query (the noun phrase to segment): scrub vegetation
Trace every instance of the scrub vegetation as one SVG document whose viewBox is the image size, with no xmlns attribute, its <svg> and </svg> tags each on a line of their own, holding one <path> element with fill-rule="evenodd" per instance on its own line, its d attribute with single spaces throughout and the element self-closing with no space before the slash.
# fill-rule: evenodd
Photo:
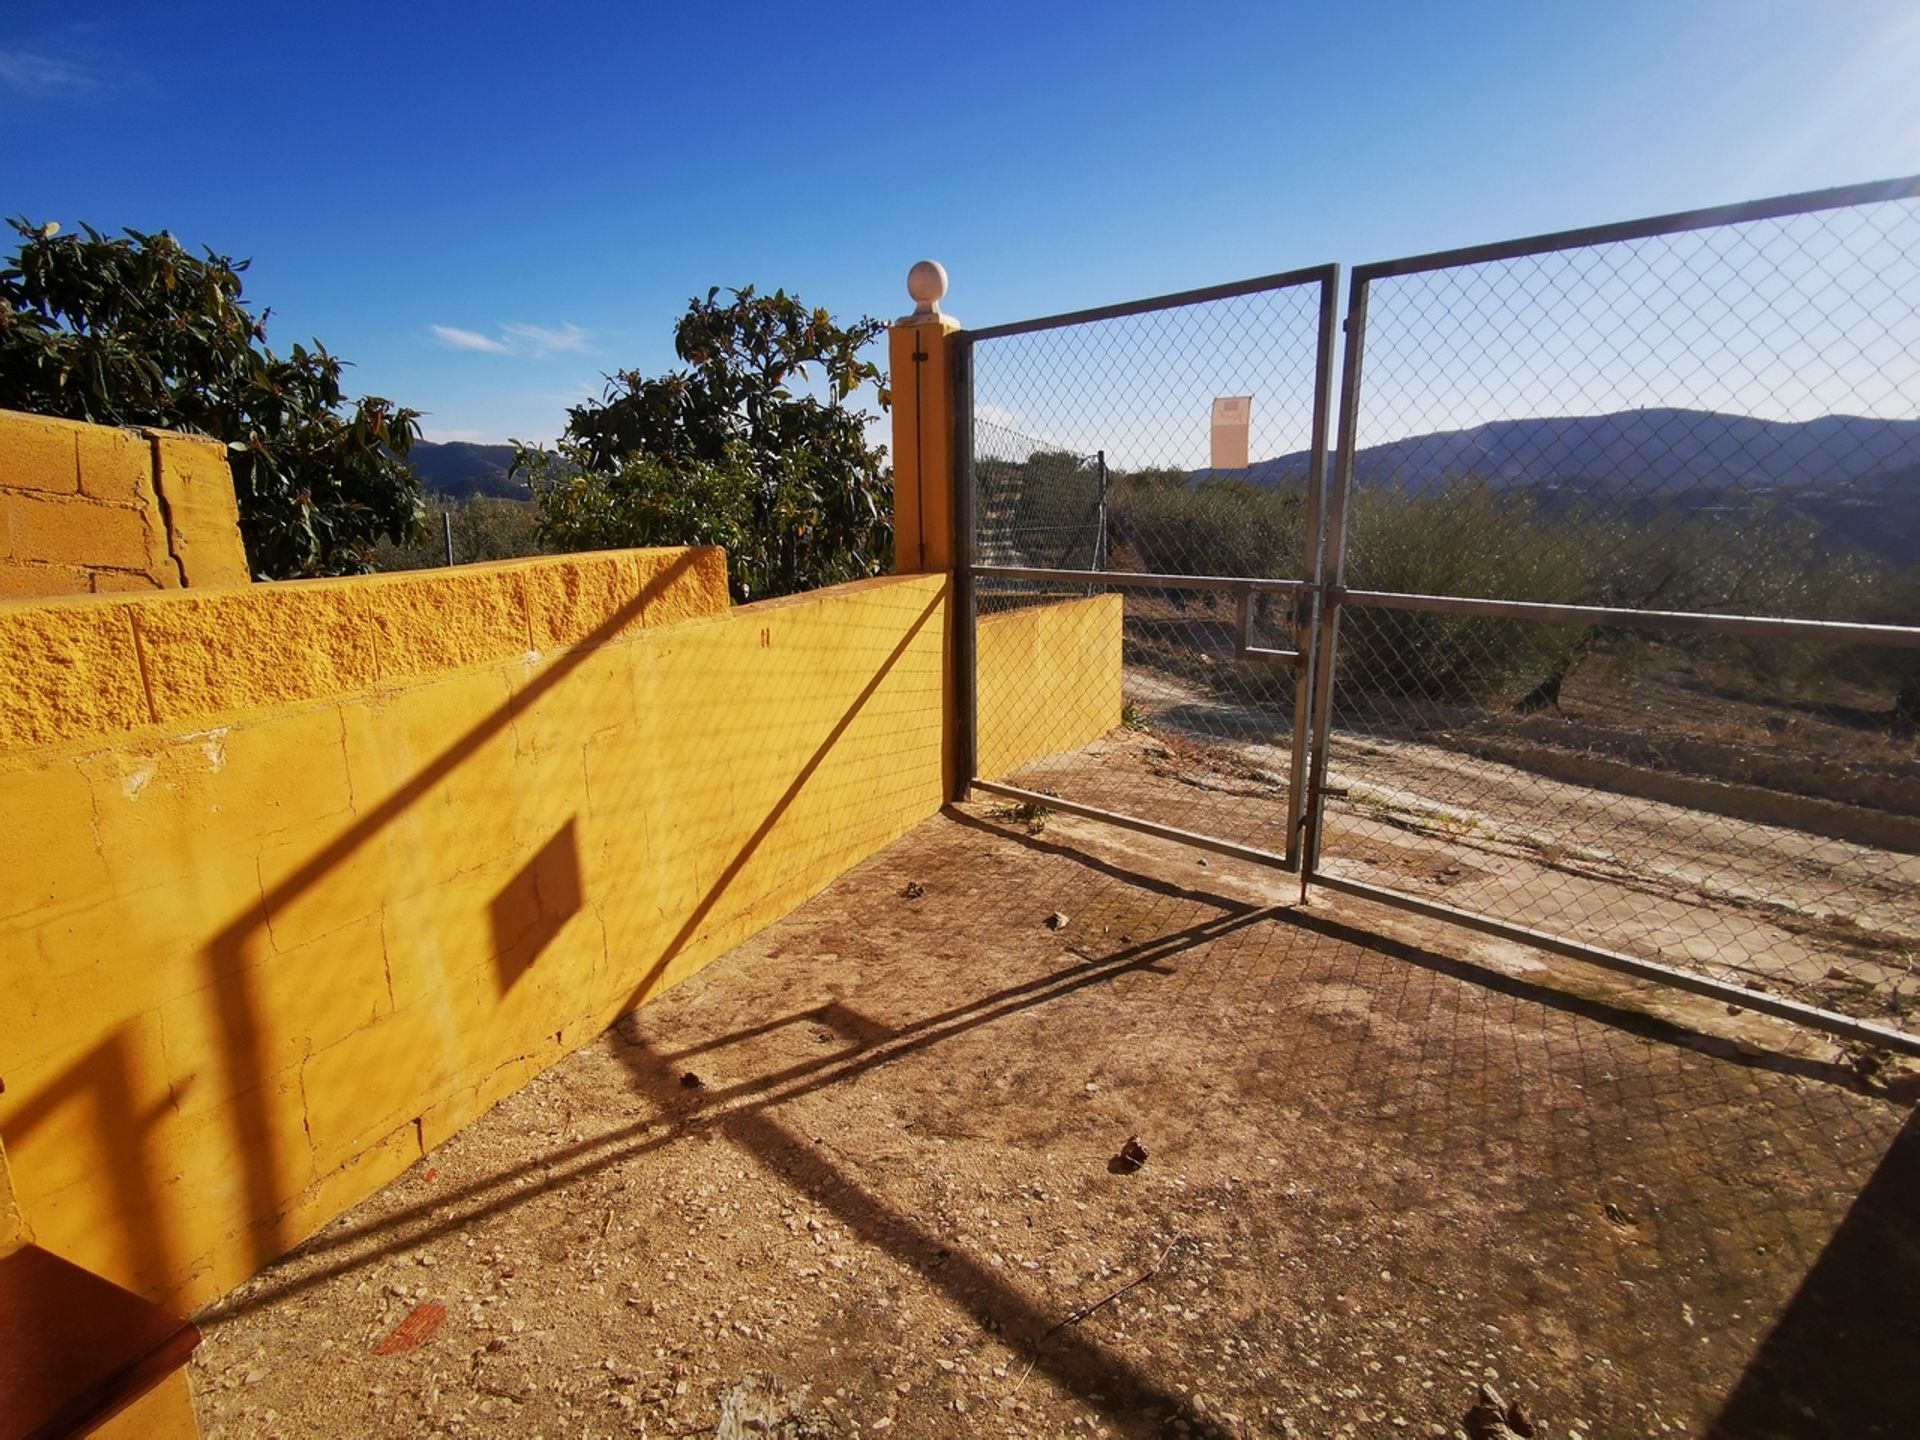
<svg viewBox="0 0 1920 1440">
<path fill-rule="evenodd" d="M 1352 589 L 1510 599 L 1623 608 L 1736 613 L 1889 623 L 1920 621 L 1920 570 L 1869 553 L 1783 505 L 1750 507 L 1736 519 L 1705 509 L 1632 500 L 1595 486 L 1577 498 L 1494 484 L 1469 473 L 1418 490 L 1362 483 L 1351 504 L 1345 583 Z M 1837 680 L 1880 692 L 1895 728 L 1913 725 L 1920 698 L 1908 652 L 1678 635 L 1349 607 L 1341 620 L 1340 649 L 1346 691 L 1393 699 L 1476 705 L 1511 704 L 1523 712 L 1556 706 L 1560 684 L 1598 653 L 1705 657 L 1755 690 L 1808 690 Z M 1293 579 L 1309 572 L 1307 491 L 1301 476 L 1266 486 L 1229 478 L 1196 479 L 1181 470 L 1111 471 L 1106 478 L 1107 543 L 1116 568 Z M 1022 553 L 1014 563 L 1062 564 L 1065 550 L 1089 551 L 1086 528 L 1097 513 L 1098 478 L 1091 460 L 1047 450 L 1023 464 L 997 460 L 980 465 L 980 494 L 1014 496 L 987 524 L 1004 524 Z M 1225 599 L 1197 592 L 1168 594 L 1165 601 L 1197 622 L 1213 611 L 1225 622 Z M 1216 666 L 1216 682 L 1231 685 L 1237 667 Z"/>
</svg>

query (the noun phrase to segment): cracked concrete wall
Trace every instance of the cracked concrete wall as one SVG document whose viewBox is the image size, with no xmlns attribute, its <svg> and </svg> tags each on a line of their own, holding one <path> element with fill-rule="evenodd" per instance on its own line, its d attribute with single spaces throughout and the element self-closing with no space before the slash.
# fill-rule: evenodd
<svg viewBox="0 0 1920 1440">
<path fill-rule="evenodd" d="M 0 411 L 0 600 L 74 594 L 143 591 L 245 584 L 249 578 L 226 451 L 217 441 L 156 430 L 138 431 Z"/>
</svg>

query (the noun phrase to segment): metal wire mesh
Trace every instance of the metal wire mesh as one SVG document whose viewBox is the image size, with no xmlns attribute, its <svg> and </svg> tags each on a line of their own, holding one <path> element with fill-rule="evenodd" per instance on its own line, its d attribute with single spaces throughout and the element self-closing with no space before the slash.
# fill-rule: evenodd
<svg viewBox="0 0 1920 1440">
<path fill-rule="evenodd" d="M 1365 347 L 1351 446 L 1344 581 L 1352 590 L 1907 626 L 1920 622 L 1920 201 L 1907 197 L 1615 239 L 1355 276 Z M 1477 613 L 1428 613 L 1377 598 L 1342 607 L 1333 693 L 1324 871 L 1897 1027 L 1912 1028 L 1920 933 L 1919 650 L 1808 635 L 1769 641 L 1704 631 L 1675 633 Z"/>
<path fill-rule="evenodd" d="M 1236 657 L 1237 606 L 1232 597 L 1203 592 L 1094 585 L 1084 587 L 986 579 L 979 590 L 983 644 L 992 643 L 986 632 L 1014 611 L 1069 604 L 1092 593 L 1121 608 L 1120 705 L 1105 733 L 1004 772 L 988 760 L 980 777 L 1284 856 L 1290 843 L 1290 789 L 1301 709 L 1296 668 L 1281 660 Z M 1048 733 L 1064 693 L 1105 694 L 1113 688 L 1111 658 L 1097 650 L 1068 661 L 1065 673 L 1008 672 L 1005 694 L 983 696 L 979 744 L 983 758 L 1021 750 L 1020 737 Z M 1291 646 L 1290 608 L 1281 602 L 1253 621 L 1252 637 L 1260 649 Z"/>
<path fill-rule="evenodd" d="M 1364 384 L 1359 396 L 1345 582 L 1357 588 L 1707 612 L 1850 619 L 1887 618 L 1886 580 L 1920 562 L 1920 202 L 1907 199 L 1461 264 L 1366 281 Z"/>
<path fill-rule="evenodd" d="M 1103 456 L 1082 454 L 992 422 L 975 420 L 973 456 L 976 491 L 976 556 L 982 563 L 1068 569 L 1103 569 L 1107 559 L 1107 478 Z"/>
<path fill-rule="evenodd" d="M 1312 575 L 1318 446 L 1323 448 L 1333 277 L 1330 271 L 1088 318 L 978 333 L 972 346 L 975 560 L 986 566 L 1302 581 Z M 1242 586 L 1205 588 L 986 574 L 975 591 L 983 638 L 1001 616 L 1105 594 L 1121 609 L 1121 703 L 1104 735 L 1002 774 L 991 757 L 1018 749 L 1011 737 L 1046 732 L 1066 696 L 1112 686 L 1109 656 L 1090 652 L 1076 675 L 1012 673 L 1007 693 L 983 697 L 978 745 L 983 778 L 1284 855 L 1294 838 L 1305 709 L 1293 655 L 1300 640 L 1294 596 Z M 1251 397 L 1247 467 L 1213 469 L 1211 406 L 1227 396 Z"/>
</svg>

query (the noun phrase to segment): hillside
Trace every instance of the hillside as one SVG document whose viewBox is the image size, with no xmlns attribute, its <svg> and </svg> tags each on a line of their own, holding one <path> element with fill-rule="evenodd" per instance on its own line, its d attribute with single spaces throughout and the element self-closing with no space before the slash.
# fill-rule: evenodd
<svg viewBox="0 0 1920 1440">
<path fill-rule="evenodd" d="M 1355 484 L 1421 490 L 1470 476 L 1500 489 L 1531 494 L 1550 510 L 1592 505 L 1649 517 L 1664 507 L 1737 515 L 1775 508 L 1802 515 L 1844 542 L 1903 564 L 1920 563 L 1920 420 L 1888 420 L 1834 415 L 1803 422 L 1768 421 L 1715 412 L 1649 408 L 1596 416 L 1525 418 L 1414 436 L 1360 449 L 1355 462 Z M 1248 477 L 1263 486 L 1295 480 L 1307 470 L 1307 455 L 1299 452 L 1255 463 Z"/>
<path fill-rule="evenodd" d="M 429 495 L 455 500 L 479 496 L 522 500 L 530 498 L 527 485 L 509 475 L 514 453 L 513 445 L 460 442 L 432 442 L 423 440 L 414 442 L 409 457 Z"/>
</svg>

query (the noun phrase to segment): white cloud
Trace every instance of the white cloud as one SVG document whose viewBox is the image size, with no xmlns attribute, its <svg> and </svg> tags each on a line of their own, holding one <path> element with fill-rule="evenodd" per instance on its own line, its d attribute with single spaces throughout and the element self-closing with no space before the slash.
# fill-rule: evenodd
<svg viewBox="0 0 1920 1440">
<path fill-rule="evenodd" d="M 581 327 L 569 323 L 556 328 L 551 328 L 519 323 L 502 325 L 502 333 L 521 351 L 537 357 L 555 353 L 583 353 L 589 349 L 587 332 Z"/>
<path fill-rule="evenodd" d="M 62 55 L 29 48 L 0 48 L 0 88 L 24 95 L 73 97 L 106 89 L 111 81 L 116 87 L 142 84 L 145 78 L 133 68 L 96 52 Z"/>
<path fill-rule="evenodd" d="M 99 77 L 91 70 L 74 62 L 28 50 L 0 50 L 0 83 L 16 89 L 31 91 L 90 89 L 99 83 Z"/>
<path fill-rule="evenodd" d="M 511 348 L 501 341 L 480 333 L 455 327 L 435 324 L 430 327 L 432 333 L 442 344 L 455 349 L 500 354 L 511 353 Z"/>
<path fill-rule="evenodd" d="M 537 359 L 560 353 L 590 353 L 589 334 L 583 327 L 571 324 L 549 327 L 515 322 L 499 325 L 497 336 L 457 327 L 437 324 L 430 326 L 431 333 L 445 346 L 466 351 L 506 355 L 516 355 Z"/>
</svg>

